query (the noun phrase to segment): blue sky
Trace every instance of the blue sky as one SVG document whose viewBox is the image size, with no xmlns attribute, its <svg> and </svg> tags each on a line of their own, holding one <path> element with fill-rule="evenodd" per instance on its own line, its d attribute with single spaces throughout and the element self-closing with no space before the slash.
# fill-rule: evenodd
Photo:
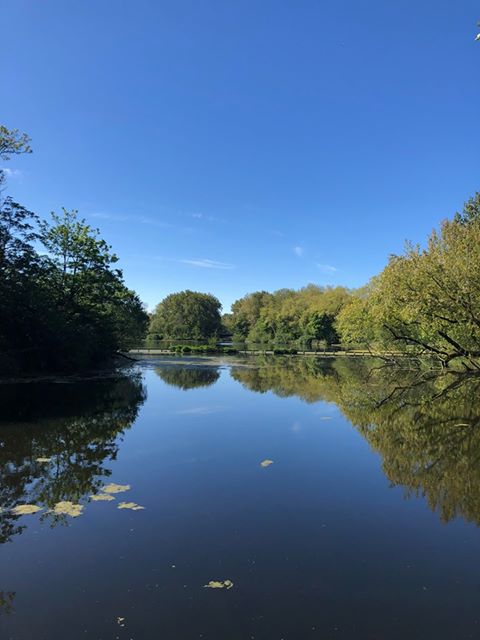
<svg viewBox="0 0 480 640">
<path fill-rule="evenodd" d="M 127 282 L 151 308 L 169 292 L 187 288 L 215 293 L 227 309 L 233 300 L 253 290 L 303 286 L 310 282 L 358 287 L 383 268 L 390 253 L 401 252 L 405 238 L 420 243 L 440 220 L 454 213 L 479 188 L 480 43 L 474 43 L 480 6 L 471 0 L 368 0 L 188 0 L 120 2 L 116 0 L 3 0 L 1 122 L 31 134 L 35 154 L 10 161 L 9 193 L 43 216 L 61 207 L 74 208 L 99 229 L 119 255 Z"/>
</svg>

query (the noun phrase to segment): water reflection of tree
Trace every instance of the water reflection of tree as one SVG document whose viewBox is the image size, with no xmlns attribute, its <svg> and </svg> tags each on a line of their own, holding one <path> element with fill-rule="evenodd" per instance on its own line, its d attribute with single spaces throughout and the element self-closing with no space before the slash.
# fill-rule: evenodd
<svg viewBox="0 0 480 640">
<path fill-rule="evenodd" d="M 156 373 L 166 384 L 178 387 L 184 390 L 201 387 L 206 387 L 214 384 L 219 378 L 220 374 L 218 368 L 211 366 L 207 367 L 191 366 L 192 367 L 184 366 L 169 365 L 155 368 Z"/>
<path fill-rule="evenodd" d="M 480 524 L 480 377 L 454 374 L 435 375 L 431 372 L 407 371 L 392 367 L 384 367 L 370 361 L 349 359 L 325 362 L 298 359 L 289 363 L 271 364 L 254 369 L 239 369 L 232 371 L 232 376 L 250 389 L 263 392 L 271 389 L 280 396 L 296 395 L 309 402 L 333 401 L 382 457 L 384 471 L 392 485 L 403 485 L 407 495 L 424 495 L 433 511 L 437 511 L 444 522 L 459 516 Z"/>
<path fill-rule="evenodd" d="M 16 593 L 11 591 L 0 591 L 0 616 L 2 615 L 14 613 L 14 601 Z"/>
<path fill-rule="evenodd" d="M 297 396 L 309 403 L 329 399 L 325 397 L 330 378 L 336 371 L 333 360 L 321 360 L 313 358 L 289 358 L 276 356 L 276 357 L 257 358 L 257 366 L 232 368 L 231 373 L 232 377 L 250 390 L 262 393 L 270 391 L 281 397 Z M 335 385 L 335 379 L 332 377 L 331 384 Z"/>
<path fill-rule="evenodd" d="M 20 504 L 35 504 L 49 510 L 60 500 L 76 502 L 98 490 L 110 472 L 105 463 L 115 459 L 118 451 L 118 439 L 133 423 L 146 396 L 140 375 L 102 379 L 67 384 L 39 383 L 0 386 L 0 401 L 2 408 L 0 428 L 0 505 L 3 510 L 0 514 L 0 542 L 8 541 L 26 527 L 10 509 Z M 65 516 L 44 515 L 54 524 Z M 37 458 L 50 458 L 50 462 L 38 462 Z"/>
</svg>

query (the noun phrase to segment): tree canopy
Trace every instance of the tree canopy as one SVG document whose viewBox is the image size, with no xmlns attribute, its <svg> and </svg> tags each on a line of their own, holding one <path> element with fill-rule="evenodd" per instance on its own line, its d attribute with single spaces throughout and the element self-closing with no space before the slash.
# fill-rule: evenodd
<svg viewBox="0 0 480 640">
<path fill-rule="evenodd" d="M 186 290 L 181 292 L 168 295 L 157 306 L 151 318 L 149 330 L 149 334 L 159 338 L 192 339 L 197 340 L 214 337 L 220 334 L 222 327 L 221 314 L 221 304 L 217 298 L 210 294 Z"/>
<path fill-rule="evenodd" d="M 100 236 L 98 231 L 79 218 L 77 212 L 64 209 L 60 215 L 53 213 L 51 221 L 42 220 L 8 196 L 0 200 L 0 356 L 0 371 L 23 373 L 29 371 L 73 370 L 93 366 L 103 362 L 118 350 L 126 348 L 143 337 L 148 318 L 137 295 L 126 287 L 120 270 L 112 266 L 118 261 L 109 246 Z M 31 152 L 27 135 L 0 126 L 0 158 L 5 161 L 13 154 Z M 0 184 L 5 184 L 5 171 L 0 172 Z"/>
<path fill-rule="evenodd" d="M 452 220 L 443 221 L 439 232 L 433 231 L 424 250 L 418 246 L 408 245 L 403 256 L 391 256 L 389 263 L 382 273 L 372 281 L 369 295 L 363 299 L 354 298 L 340 313 L 336 324 L 344 341 L 371 342 L 383 348 L 406 349 L 417 355 L 429 355 L 436 358 L 445 366 L 458 362 L 465 368 L 480 370 L 480 194 L 477 193 Z"/>
<path fill-rule="evenodd" d="M 236 339 L 246 339 L 253 342 L 264 342 L 285 343 L 296 341 L 308 344 L 314 341 L 323 341 L 330 344 L 338 341 L 339 337 L 335 327 L 335 317 L 350 298 L 348 290 L 342 287 L 321 287 L 311 284 L 299 290 L 281 289 L 273 293 L 262 291 L 251 293 L 236 301 L 232 306 L 232 313 L 226 320 Z"/>
</svg>

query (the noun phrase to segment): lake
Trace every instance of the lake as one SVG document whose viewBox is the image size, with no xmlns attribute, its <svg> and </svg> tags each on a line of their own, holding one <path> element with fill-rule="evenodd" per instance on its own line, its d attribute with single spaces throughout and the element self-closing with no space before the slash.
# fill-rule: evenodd
<svg viewBox="0 0 480 640">
<path fill-rule="evenodd" d="M 14 640 L 117 639 L 154 640 L 453 639 L 480 638 L 480 379 L 400 370 L 367 359 L 250 358 L 165 358 L 143 360 L 129 372 L 109 372 L 84 380 L 53 380 L 0 385 L 0 542 L 0 638 Z"/>
</svg>

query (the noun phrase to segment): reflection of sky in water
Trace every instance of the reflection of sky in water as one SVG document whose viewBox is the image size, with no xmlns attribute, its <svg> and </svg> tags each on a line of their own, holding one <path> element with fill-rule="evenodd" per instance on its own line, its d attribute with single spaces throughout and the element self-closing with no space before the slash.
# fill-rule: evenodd
<svg viewBox="0 0 480 640">
<path fill-rule="evenodd" d="M 112 501 L 88 502 L 88 494 L 77 498 L 85 507 L 81 517 L 67 518 L 52 528 L 36 514 L 21 518 L 27 529 L 0 548 L 2 563 L 0 591 L 14 593 L 15 615 L 0 615 L 1 633 L 16 640 L 99 637 L 183 639 L 198 638 L 351 638 L 463 638 L 475 632 L 479 601 L 477 559 L 480 548 L 477 528 L 458 517 L 445 526 L 421 497 L 405 500 L 402 486 L 392 488 L 382 470 L 382 459 L 330 399 L 320 402 L 303 400 L 285 389 L 252 391 L 223 367 L 210 383 L 185 389 L 185 375 L 178 386 L 161 378 L 152 367 L 144 371 L 148 395 L 144 405 L 137 397 L 132 426 L 123 421 L 115 443 L 97 465 L 113 473 L 102 477 L 98 489 L 109 483 L 131 486 Z M 121 391 L 118 402 L 96 399 L 96 410 L 87 415 L 97 444 L 109 436 L 102 426 L 102 409 L 111 407 L 114 422 L 123 410 Z M 70 447 L 88 460 L 89 440 L 59 429 L 50 440 L 38 434 L 37 444 Z M 37 450 L 28 440 L 22 444 L 29 456 L 55 458 L 55 450 Z M 10 429 L 1 452 L 2 465 L 8 458 L 8 449 L 20 446 Z M 232 589 L 203 588 L 211 582 L 220 583 L 233 581 Z M 119 502 L 143 506 L 144 510 L 118 509 Z M 275 462 L 262 470 L 263 460 Z"/>
</svg>

